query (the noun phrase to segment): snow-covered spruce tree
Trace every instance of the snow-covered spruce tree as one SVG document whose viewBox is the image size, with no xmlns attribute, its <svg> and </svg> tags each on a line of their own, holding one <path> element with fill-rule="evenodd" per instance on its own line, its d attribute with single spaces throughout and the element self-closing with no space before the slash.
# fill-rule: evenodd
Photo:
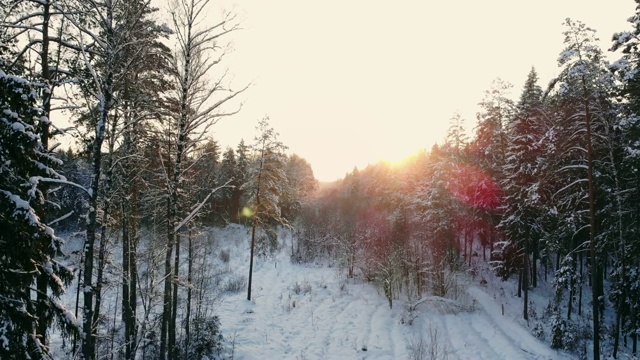
<svg viewBox="0 0 640 360">
<path fill-rule="evenodd" d="M 225 71 L 219 71 L 220 63 L 228 51 L 221 41 L 230 33 L 239 28 L 234 14 L 225 13 L 220 21 L 210 26 L 204 23 L 210 0 L 175 0 L 171 6 L 172 25 L 177 45 L 170 74 L 175 90 L 171 91 L 167 99 L 170 105 L 165 124 L 167 140 L 170 147 L 166 177 L 167 243 L 165 257 L 165 271 L 163 305 L 160 339 L 160 358 L 178 359 L 179 349 L 176 339 L 177 319 L 172 314 L 176 301 L 172 295 L 175 291 L 178 268 L 172 265 L 172 255 L 175 264 L 179 262 L 178 245 L 180 228 L 187 223 L 201 208 L 215 190 L 211 190 L 205 199 L 187 215 L 188 206 L 180 197 L 187 180 L 185 176 L 187 168 L 184 163 L 199 143 L 206 139 L 207 131 L 220 119 L 237 113 L 241 109 L 229 110 L 224 108 L 230 101 L 247 89 L 249 85 L 237 90 L 231 89 Z"/>
<path fill-rule="evenodd" d="M 433 160 L 428 152 L 424 151 L 417 154 L 415 158 L 408 164 L 408 168 L 405 176 L 403 176 L 404 195 L 408 210 L 407 221 L 410 227 L 410 232 L 408 242 L 408 249 L 405 259 L 411 270 L 410 279 L 406 279 L 408 291 L 414 292 L 409 297 L 415 300 L 421 297 L 425 290 L 425 272 L 424 270 L 428 268 L 427 257 L 431 252 L 428 244 L 424 240 L 429 236 L 426 228 L 423 224 L 423 214 L 430 205 L 425 199 L 423 192 L 428 184 L 423 183 L 423 179 L 427 178 L 429 174 L 430 162 Z M 418 197 L 421 193 L 424 196 Z"/>
<path fill-rule="evenodd" d="M 471 260 L 474 233 L 481 230 L 476 226 L 480 223 L 479 219 L 483 217 L 483 207 L 477 203 L 478 197 L 482 196 L 483 188 L 483 183 L 474 181 L 479 171 L 472 171 L 471 167 L 467 166 L 467 161 L 470 160 L 469 147 L 469 140 L 464 125 L 465 121 L 457 112 L 449 121 L 450 125 L 446 135 L 443 147 L 451 158 L 452 167 L 449 170 L 456 181 L 449 182 L 448 189 L 457 200 L 454 211 L 456 215 L 454 227 L 457 239 L 459 242 L 458 248 L 462 250 L 463 257 L 468 257 L 469 265 Z"/>
<path fill-rule="evenodd" d="M 567 221 L 575 220 L 577 230 L 572 234 L 567 234 L 568 239 L 585 239 L 583 243 L 575 243 L 567 250 L 576 252 L 585 248 L 583 244 L 588 244 L 589 251 L 592 294 L 595 299 L 592 303 L 594 360 L 600 359 L 600 325 L 603 302 L 598 300 L 603 292 L 602 272 L 604 251 L 607 242 L 598 234 L 602 231 L 596 227 L 598 222 L 597 216 L 603 212 L 597 212 L 597 191 L 602 191 L 602 184 L 596 184 L 596 179 L 602 179 L 606 170 L 595 159 L 606 159 L 606 147 L 603 141 L 607 139 L 610 111 L 610 106 L 611 76 L 601 50 L 596 43 L 595 31 L 580 22 L 568 19 L 564 22 L 567 29 L 564 33 L 566 49 L 560 54 L 558 61 L 561 71 L 557 79 L 551 83 L 550 90 L 556 90 L 551 99 L 555 104 L 555 113 L 559 120 L 558 129 L 564 142 L 559 145 L 559 155 L 562 162 L 556 172 L 562 176 L 560 182 L 564 185 L 557 193 L 561 215 L 567 216 Z M 580 229 L 588 229 L 588 234 L 584 234 Z M 616 216 L 615 212 L 605 216 Z"/>
<path fill-rule="evenodd" d="M 189 170 L 188 178 L 193 179 L 189 185 L 185 194 L 186 198 L 197 199 L 202 199 L 206 197 L 212 188 L 226 183 L 229 179 L 222 183 L 220 173 L 221 169 L 220 148 L 217 141 L 210 138 L 202 143 L 189 159 L 189 163 L 193 163 Z M 216 192 L 204 206 L 197 217 L 199 222 L 209 226 L 225 224 L 224 215 L 226 211 L 223 209 L 222 198 L 222 190 L 226 190 L 226 188 Z"/>
<path fill-rule="evenodd" d="M 477 114 L 478 123 L 475 129 L 475 136 L 469 145 L 469 152 L 475 164 L 481 168 L 496 184 L 500 184 L 504 179 L 502 172 L 506 159 L 507 146 L 508 142 L 506 125 L 512 117 L 515 106 L 509 96 L 512 85 L 498 78 L 492 82 L 490 89 L 486 91 L 483 99 L 479 104 L 483 110 Z M 496 254 L 506 254 L 505 249 L 498 249 L 494 255 L 494 243 L 505 244 L 497 235 L 495 228 L 501 220 L 496 207 L 489 207 L 483 211 L 482 217 L 486 219 L 489 225 L 487 239 L 490 249 L 490 258 L 493 259 Z M 508 267 L 507 272 L 500 275 L 508 277 L 513 269 Z M 499 258 L 495 261 L 501 261 L 506 259 Z"/>
<path fill-rule="evenodd" d="M 251 172 L 248 185 L 250 196 L 248 206 L 252 223 L 249 274 L 248 282 L 247 299 L 251 301 L 252 272 L 255 252 L 257 247 L 267 250 L 274 250 L 277 246 L 277 236 L 275 228 L 277 224 L 289 224 L 282 216 L 279 204 L 280 198 L 288 185 L 284 167 L 285 156 L 284 152 L 286 148 L 278 139 L 278 133 L 269 125 L 269 118 L 266 117 L 259 121 L 257 128 L 258 134 L 255 140 L 254 150 L 255 152 L 254 165 Z M 265 232 L 265 238 L 256 239 L 258 228 Z"/>
<path fill-rule="evenodd" d="M 431 290 L 434 295 L 445 296 L 447 292 L 447 285 L 446 281 L 447 271 L 451 269 L 457 258 L 457 248 L 455 222 L 455 211 L 456 201 L 447 188 L 448 181 L 452 181 L 451 174 L 452 166 L 447 152 L 439 147 L 434 146 L 431 151 L 432 161 L 429 165 L 428 176 L 424 178 L 417 195 L 417 200 L 424 204 L 424 211 L 421 215 L 428 241 L 430 252 L 429 267 L 431 271 L 427 278 L 431 283 Z"/>
<path fill-rule="evenodd" d="M 314 177 L 312 168 L 306 160 L 295 154 L 287 158 L 285 166 L 285 172 L 288 185 L 282 197 L 280 206 L 282 210 L 282 216 L 291 223 L 296 223 L 296 228 L 299 220 L 301 221 L 303 209 L 309 203 L 309 197 L 317 188 L 317 181 Z M 297 248 L 294 248 L 294 240 L 291 244 L 291 255 L 300 261 L 305 260 L 309 260 L 317 255 L 315 250 L 317 247 L 306 240 L 310 239 L 306 236 L 296 236 Z M 300 231 L 296 234 L 301 234 L 305 231 L 304 226 L 300 226 Z M 313 229 L 314 225 L 309 224 Z"/>
<path fill-rule="evenodd" d="M 57 103 L 55 108 L 53 102 L 57 89 L 72 78 L 67 68 L 67 59 L 74 56 L 69 39 L 68 24 L 63 21 L 61 11 L 54 8 L 54 2 L 49 0 L 42 1 L 8 1 L 0 5 L 3 9 L 4 14 L 0 16 L 0 26 L 7 36 L 6 40 L 0 40 L 16 44 L 18 48 L 8 59 L 5 69 L 10 73 L 21 67 L 25 69 L 24 74 L 29 74 L 29 79 L 36 81 L 40 84 L 38 105 L 42 110 L 45 117 L 51 121 L 40 121 L 37 131 L 45 151 L 50 151 L 58 145 L 51 143 L 54 136 L 63 132 L 60 128 L 54 126 L 52 122 L 52 111 L 66 107 L 62 98 L 56 99 Z M 55 201 L 49 201 L 49 197 L 59 197 L 56 193 L 70 188 L 68 187 L 53 187 L 49 184 L 43 183 L 42 188 L 43 200 L 39 206 L 38 212 L 42 214 L 44 223 L 63 216 L 54 205 Z M 50 321 L 46 320 L 46 278 L 41 274 L 37 282 L 39 302 L 44 306 L 38 306 L 38 316 L 41 320 L 39 324 L 38 333 L 44 343 L 48 344 L 47 329 L 51 326 Z M 72 2 L 69 2 L 67 8 L 71 6 Z"/>
<path fill-rule="evenodd" d="M 539 181 L 541 177 L 539 163 L 542 159 L 540 148 L 545 129 L 541 106 L 542 90 L 537 84 L 537 74 L 533 68 L 528 76 L 518 107 L 518 111 L 507 126 L 508 143 L 505 164 L 503 171 L 505 177 L 502 186 L 505 192 L 505 201 L 503 214 L 499 228 L 503 229 L 508 241 L 514 244 L 521 255 L 521 287 L 524 292 L 524 304 L 523 315 L 524 319 L 528 320 L 528 289 L 530 285 L 529 274 L 533 276 L 533 286 L 536 284 L 537 264 L 539 249 L 539 239 L 541 235 L 541 203 L 540 186 Z M 530 255 L 534 256 L 531 264 Z"/>
<path fill-rule="evenodd" d="M 71 78 L 69 71 L 66 67 L 68 59 L 74 56 L 75 47 L 71 38 L 67 22 L 63 21 L 63 13 L 72 9 L 73 1 L 68 2 L 64 7 L 54 5 L 55 1 L 47 0 L 41 1 L 7 1 L 2 6 L 4 13 L 0 26 L 8 35 L 6 41 L 13 42 L 19 45 L 19 49 L 7 60 L 6 69 L 14 69 L 21 66 L 28 70 L 30 78 L 37 79 L 41 86 L 39 105 L 46 116 L 50 118 L 52 110 L 52 100 L 55 95 L 55 90 Z M 39 130 L 43 143 L 48 149 L 50 137 L 58 133 L 60 129 L 52 128 L 51 123 L 41 123 Z M 58 97 L 57 101 L 64 100 Z"/>
<path fill-rule="evenodd" d="M 485 92 L 485 96 L 479 105 L 483 110 L 477 114 L 478 123 L 475 129 L 475 137 L 472 145 L 472 151 L 475 155 L 480 166 L 491 176 L 499 182 L 503 179 L 500 178 L 506 160 L 507 144 L 507 128 L 506 124 L 512 119 L 515 106 L 509 96 L 512 85 L 498 78 L 492 82 L 490 89 Z"/>
<path fill-rule="evenodd" d="M 52 167 L 57 161 L 44 147 L 37 129 L 42 122 L 48 122 L 41 108 L 36 105 L 38 87 L 18 76 L 9 75 L 0 70 L 0 246 L 3 250 L 0 261 L 0 356 L 4 359 L 43 359 L 52 358 L 38 331 L 41 322 L 49 323 L 47 318 L 54 318 L 66 337 L 78 330 L 75 317 L 57 300 L 73 277 L 71 271 L 53 258 L 60 252 L 62 240 L 54 235 L 53 230 L 40 221 L 41 215 L 35 210 L 43 199 L 39 184 L 42 180 L 65 182 Z M 36 287 L 36 279 L 42 275 L 46 280 L 46 288 Z M 44 294 L 37 296 L 37 291 L 43 290 Z M 44 307 L 38 310 L 37 306 Z"/>
<path fill-rule="evenodd" d="M 455 113 L 449 121 L 450 125 L 446 135 L 445 142 L 446 146 L 450 148 L 453 155 L 461 159 L 463 152 L 469 141 L 466 132 L 464 125 L 466 123 L 459 113 Z"/>
<path fill-rule="evenodd" d="M 333 224 L 332 233 L 335 239 L 333 245 L 340 265 L 346 267 L 347 271 L 347 275 L 350 279 L 355 276 L 355 268 L 358 244 L 358 240 L 355 235 L 357 220 L 359 213 L 368 206 L 370 199 L 367 198 L 363 192 L 361 173 L 356 167 L 353 171 L 347 174 L 342 182 L 340 191 L 335 202 L 335 214 L 329 217 L 329 221 Z"/>
<path fill-rule="evenodd" d="M 313 171 L 310 164 L 300 156 L 294 154 L 287 157 L 285 164 L 285 173 L 288 185 L 284 190 L 286 191 L 282 194 L 280 205 L 283 217 L 291 223 L 294 221 L 300 212 L 307 197 L 313 193 L 317 187 L 317 181 L 314 177 Z"/>
<path fill-rule="evenodd" d="M 640 186 L 638 186 L 638 171 L 640 171 L 640 17 L 640 1 L 636 0 L 636 13 L 628 19 L 632 29 L 614 34 L 612 50 L 622 52 L 620 59 L 613 64 L 612 68 L 616 74 L 621 85 L 617 94 L 621 99 L 621 111 L 616 120 L 614 129 L 617 130 L 617 137 L 619 165 L 620 196 L 622 204 L 621 236 L 615 247 L 612 269 L 610 298 L 616 309 L 616 317 L 614 329 L 614 345 L 613 356 L 616 357 L 620 346 L 620 336 L 630 336 L 632 340 L 632 354 L 638 355 L 638 334 L 640 327 L 640 286 L 638 286 L 637 277 L 640 272 L 640 241 L 638 241 L 640 232 L 640 204 L 637 200 L 640 196 Z"/>
<path fill-rule="evenodd" d="M 229 182 L 230 187 L 225 188 L 220 190 L 218 197 L 222 212 L 221 216 L 222 216 L 225 222 L 232 223 L 238 222 L 237 221 L 239 202 L 237 201 L 234 209 L 234 190 L 241 185 L 237 181 L 237 177 L 236 173 L 237 169 L 237 165 L 235 152 L 232 147 L 227 147 L 222 156 L 219 171 L 217 174 L 217 183 L 225 183 Z"/>
</svg>

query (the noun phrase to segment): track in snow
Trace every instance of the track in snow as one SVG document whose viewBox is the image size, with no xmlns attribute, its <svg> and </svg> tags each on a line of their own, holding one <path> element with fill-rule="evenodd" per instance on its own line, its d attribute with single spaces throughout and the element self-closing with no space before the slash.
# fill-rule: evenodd
<svg viewBox="0 0 640 360">
<path fill-rule="evenodd" d="M 246 293 L 225 296 L 217 311 L 221 318 L 222 328 L 228 346 L 235 339 L 234 359 L 410 359 L 408 344 L 422 336 L 428 343 L 429 329 L 437 329 L 440 346 L 446 348 L 449 360 L 484 359 L 571 359 L 568 355 L 554 351 L 531 335 L 527 329 L 500 314 L 498 306 L 482 289 L 471 287 L 468 292 L 478 305 L 476 311 L 453 314 L 430 308 L 428 302 L 419 306 L 418 315 L 412 325 L 402 324 L 400 320 L 406 314 L 401 301 L 396 301 L 390 310 L 385 299 L 371 284 L 347 284 L 337 276 L 335 269 L 306 267 L 291 264 L 285 251 L 274 259 L 263 261 L 257 266 L 253 278 L 254 288 L 252 302 L 246 301 Z M 294 287 L 297 282 L 302 290 L 296 294 Z"/>
</svg>

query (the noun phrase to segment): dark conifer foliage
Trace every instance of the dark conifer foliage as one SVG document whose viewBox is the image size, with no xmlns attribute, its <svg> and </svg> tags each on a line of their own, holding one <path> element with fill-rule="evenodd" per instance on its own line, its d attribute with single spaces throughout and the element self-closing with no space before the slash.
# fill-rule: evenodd
<svg viewBox="0 0 640 360">
<path fill-rule="evenodd" d="M 50 323 L 51 319 L 55 320 L 66 336 L 78 331 L 75 317 L 59 302 L 58 298 L 72 279 L 72 271 L 54 259 L 61 250 L 62 240 L 54 235 L 53 229 L 41 221 L 43 195 L 40 185 L 45 182 L 66 182 L 53 168 L 59 166 L 59 161 L 45 149 L 37 130 L 42 122 L 49 122 L 40 107 L 36 106 L 38 87 L 19 76 L 7 74 L 0 71 L 0 246 L 3 250 L 0 256 L 0 341 L 0 356 L 4 359 L 43 359 L 50 358 L 48 347 L 37 333 L 40 323 Z M 35 301 L 35 278 L 40 275 L 44 276 L 47 284 L 44 300 Z"/>
</svg>

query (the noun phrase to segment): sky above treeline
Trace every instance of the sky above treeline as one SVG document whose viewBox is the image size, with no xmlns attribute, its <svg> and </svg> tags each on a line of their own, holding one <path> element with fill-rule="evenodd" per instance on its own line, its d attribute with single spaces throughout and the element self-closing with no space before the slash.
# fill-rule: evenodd
<svg viewBox="0 0 640 360">
<path fill-rule="evenodd" d="M 613 32 L 631 29 L 627 19 L 635 13 L 634 0 L 542 0 L 527 2 L 509 0 L 417 1 L 324 0 L 320 1 L 278 0 L 211 1 L 211 23 L 219 19 L 220 9 L 232 9 L 240 15 L 242 29 L 231 36 L 234 50 L 225 63 L 237 88 L 249 82 L 254 84 L 244 95 L 244 107 L 239 115 L 219 121 L 213 134 L 223 147 L 237 145 L 241 138 L 252 144 L 257 121 L 267 115 L 289 151 L 308 159 L 318 180 L 329 181 L 342 177 L 355 167 L 363 168 L 382 159 L 396 161 L 443 140 L 451 117 L 458 111 L 465 120 L 467 132 L 471 135 L 476 122 L 477 105 L 497 77 L 514 85 L 513 96 L 518 97 L 531 66 L 537 69 L 543 87 L 558 73 L 557 58 L 563 47 L 562 23 L 566 17 L 582 21 L 596 30 L 604 50 L 609 49 Z M 618 54 L 608 53 L 609 60 L 617 60 Z"/>
</svg>

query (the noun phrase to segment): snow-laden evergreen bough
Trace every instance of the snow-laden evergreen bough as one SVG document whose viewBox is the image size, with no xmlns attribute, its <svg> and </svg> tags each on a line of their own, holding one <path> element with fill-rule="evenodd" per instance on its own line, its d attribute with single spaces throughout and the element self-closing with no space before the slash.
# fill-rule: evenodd
<svg viewBox="0 0 640 360">
<path fill-rule="evenodd" d="M 62 246 L 62 240 L 54 235 L 53 230 L 42 222 L 38 210 L 43 204 L 43 197 L 39 185 L 42 179 L 65 180 L 51 167 L 58 162 L 44 148 L 37 130 L 39 125 L 48 120 L 36 105 L 38 86 L 20 77 L 7 74 L 0 70 L 0 250 L 0 347 L 0 359 L 47 359 L 52 358 L 46 345 L 37 334 L 38 322 L 55 320 L 65 334 L 71 334 L 78 329 L 76 318 L 57 300 L 72 277 L 72 271 L 53 259 Z M 42 274 L 46 275 L 48 293 L 39 303 L 36 299 L 35 279 Z M 37 313 L 45 314 L 49 319 L 37 318 Z"/>
</svg>

